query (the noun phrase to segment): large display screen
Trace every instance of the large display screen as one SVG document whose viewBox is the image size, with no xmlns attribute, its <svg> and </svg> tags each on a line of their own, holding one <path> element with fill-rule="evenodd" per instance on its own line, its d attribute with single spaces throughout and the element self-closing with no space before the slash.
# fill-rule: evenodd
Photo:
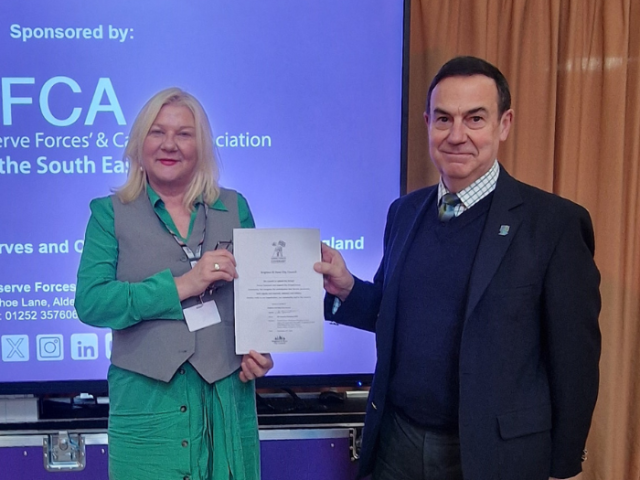
<svg viewBox="0 0 640 480">
<path fill-rule="evenodd" d="M 67 382 L 104 381 L 109 362 L 111 332 L 89 327 L 79 322 L 73 306 L 76 276 L 91 199 L 107 195 L 124 183 L 128 166 L 122 156 L 131 124 L 144 102 L 161 89 L 176 85 L 197 96 L 210 117 L 221 167 L 221 185 L 240 191 L 248 201 L 258 227 L 319 227 L 323 241 L 342 251 L 352 273 L 370 280 L 381 260 L 383 232 L 387 207 L 400 194 L 402 127 L 403 46 L 404 2 L 381 0 L 242 0 L 176 0 L 87 2 L 83 0 L 32 0 L 0 3 L 1 132 L 0 137 L 0 392 L 12 392 L 27 384 L 46 390 Z M 272 378 L 372 374 L 375 362 L 374 335 L 326 322 L 323 353 L 276 354 Z"/>
</svg>

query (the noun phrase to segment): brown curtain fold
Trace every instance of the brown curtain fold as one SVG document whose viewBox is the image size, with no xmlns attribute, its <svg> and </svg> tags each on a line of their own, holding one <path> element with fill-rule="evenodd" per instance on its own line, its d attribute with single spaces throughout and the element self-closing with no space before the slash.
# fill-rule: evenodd
<svg viewBox="0 0 640 480">
<path fill-rule="evenodd" d="M 516 178 L 580 203 L 591 212 L 596 232 L 596 261 L 602 274 L 603 308 L 600 321 L 603 337 L 600 394 L 588 442 L 589 456 L 584 466 L 584 480 L 640 480 L 640 0 L 412 0 L 411 7 L 408 170 L 408 191 L 437 182 L 438 174 L 428 158 L 427 134 L 422 116 L 429 82 L 441 64 L 453 56 L 469 54 L 485 58 L 499 67 L 511 83 L 515 121 L 509 140 L 501 147 L 500 160 Z"/>
</svg>

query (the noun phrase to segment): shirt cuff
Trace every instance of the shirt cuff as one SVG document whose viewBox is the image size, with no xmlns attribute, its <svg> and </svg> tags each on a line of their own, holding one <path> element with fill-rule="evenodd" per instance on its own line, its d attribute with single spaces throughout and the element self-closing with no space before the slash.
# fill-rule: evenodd
<svg viewBox="0 0 640 480">
<path fill-rule="evenodd" d="M 334 300 L 334 302 L 332 308 L 332 315 L 335 315 L 340 307 L 341 306 L 341 302 L 339 298 L 335 297 Z"/>
</svg>

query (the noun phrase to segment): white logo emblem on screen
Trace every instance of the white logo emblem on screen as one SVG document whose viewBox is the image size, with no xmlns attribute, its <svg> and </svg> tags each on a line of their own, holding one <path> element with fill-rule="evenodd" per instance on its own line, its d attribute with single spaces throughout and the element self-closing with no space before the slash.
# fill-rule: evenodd
<svg viewBox="0 0 640 480">
<path fill-rule="evenodd" d="M 87 333 L 85 334 L 72 334 L 70 342 L 71 358 L 74 360 L 94 360 L 98 358 L 98 336 L 93 333 Z"/>
<path fill-rule="evenodd" d="M 37 335 L 36 339 L 37 347 L 37 357 L 38 361 L 58 361 L 64 359 L 63 340 L 63 335 L 57 334 L 50 334 L 48 335 Z"/>
<path fill-rule="evenodd" d="M 25 362 L 29 360 L 29 339 L 27 335 L 3 335 L 0 341 L 2 353 L 2 361 L 7 362 Z"/>
<path fill-rule="evenodd" d="M 105 335 L 105 355 L 107 359 L 111 358 L 112 338 L 112 333 L 110 332 Z"/>
</svg>

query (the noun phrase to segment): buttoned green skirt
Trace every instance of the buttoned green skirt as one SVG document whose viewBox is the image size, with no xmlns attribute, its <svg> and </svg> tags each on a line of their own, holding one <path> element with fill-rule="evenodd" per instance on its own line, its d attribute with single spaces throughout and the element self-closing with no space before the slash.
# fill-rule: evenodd
<svg viewBox="0 0 640 480">
<path fill-rule="evenodd" d="M 111 365 L 108 376 L 110 405 L 109 428 L 109 479 L 115 480 L 260 480 L 259 445 L 254 382 L 240 382 L 237 371 L 213 384 L 208 384 L 189 363 L 185 363 L 168 384 Z"/>
</svg>

